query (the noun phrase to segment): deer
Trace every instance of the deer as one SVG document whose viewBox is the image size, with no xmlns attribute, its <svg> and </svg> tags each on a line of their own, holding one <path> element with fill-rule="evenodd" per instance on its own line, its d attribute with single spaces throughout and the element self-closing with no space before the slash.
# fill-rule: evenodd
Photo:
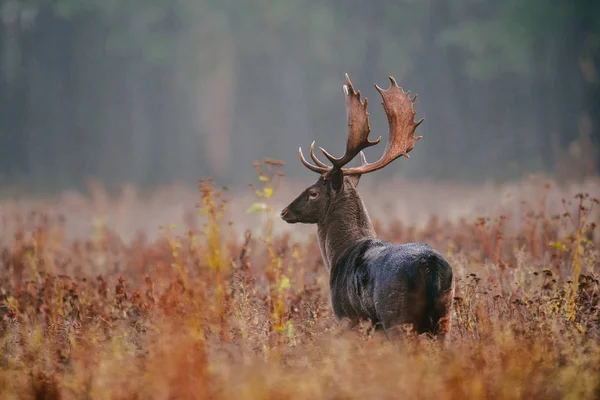
<svg viewBox="0 0 600 400">
<path fill-rule="evenodd" d="M 302 164 L 310 170 L 320 174 L 317 182 L 307 188 L 281 211 L 280 217 L 288 224 L 316 224 L 318 241 L 323 262 L 330 275 L 330 298 L 334 316 L 339 320 L 349 320 L 351 329 L 363 321 L 370 321 L 377 331 L 383 330 L 388 338 L 398 337 L 399 327 L 408 325 L 419 335 L 425 334 L 444 342 L 450 330 L 454 289 L 453 267 L 441 254 L 426 243 L 414 243 L 394 244 L 378 238 L 364 203 L 357 190 L 361 176 L 381 169 L 402 156 L 410 159 L 409 153 L 423 136 L 414 137 L 414 133 L 424 118 L 415 123 L 416 112 L 413 106 L 417 98 L 399 87 L 395 79 L 390 75 L 391 86 L 386 91 L 374 84 L 382 99 L 382 105 L 388 120 L 388 136 L 384 153 L 377 162 L 368 163 L 363 150 L 381 142 L 381 136 L 372 142 L 369 138 L 370 127 L 367 97 L 362 102 L 360 91 L 355 91 L 347 73 L 344 88 L 348 129 L 345 154 L 337 159 L 320 146 L 319 149 L 330 162 L 331 166 L 320 160 L 315 154 L 314 140 L 310 147 L 310 156 L 314 164 L 306 160 L 300 146 L 298 152 Z M 345 167 L 360 154 L 361 166 Z"/>
</svg>

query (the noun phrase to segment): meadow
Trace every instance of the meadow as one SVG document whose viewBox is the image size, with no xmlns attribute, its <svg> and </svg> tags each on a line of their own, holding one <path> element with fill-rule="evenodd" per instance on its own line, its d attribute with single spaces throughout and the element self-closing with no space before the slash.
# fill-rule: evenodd
<svg viewBox="0 0 600 400">
<path fill-rule="evenodd" d="M 451 334 L 444 346 L 426 335 L 416 336 L 407 325 L 400 340 L 392 342 L 366 323 L 353 330 L 333 317 L 329 299 L 328 274 L 322 263 L 314 226 L 287 225 L 279 219 L 279 211 L 309 183 L 287 179 L 280 164 L 269 160 L 256 165 L 258 178 L 251 187 L 223 188 L 211 180 L 200 181 L 197 189 L 179 185 L 143 192 L 130 185 L 111 193 L 92 183 L 88 195 L 72 192 L 41 198 L 8 192 L 0 202 L 0 398 L 5 399 L 366 399 L 600 399 L 599 220 L 600 181 L 596 178 L 558 183 L 538 176 L 507 184 L 469 184 L 454 182 L 418 182 L 396 179 L 375 183 L 364 177 L 359 188 L 380 237 L 395 242 L 425 241 L 441 251 L 453 265 L 456 283 Z"/>
</svg>

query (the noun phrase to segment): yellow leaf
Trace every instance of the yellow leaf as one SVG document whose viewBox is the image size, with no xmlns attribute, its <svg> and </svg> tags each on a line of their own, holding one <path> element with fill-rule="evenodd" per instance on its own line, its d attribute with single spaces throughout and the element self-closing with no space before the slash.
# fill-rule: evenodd
<svg viewBox="0 0 600 400">
<path fill-rule="evenodd" d="M 292 252 L 291 256 L 293 259 L 297 259 L 300 255 L 300 254 L 297 248 L 294 248 Z"/>
<path fill-rule="evenodd" d="M 259 178 L 260 181 L 267 182 L 269 181 L 269 178 L 268 177 L 264 175 L 260 175 Z"/>
<path fill-rule="evenodd" d="M 273 189 L 269 187 L 265 187 L 264 190 L 264 196 L 267 198 L 271 197 L 273 193 Z"/>
<path fill-rule="evenodd" d="M 558 242 L 550 242 L 550 246 L 558 250 L 566 252 L 568 250 L 562 243 Z"/>
<path fill-rule="evenodd" d="M 267 209 L 267 205 L 264 203 L 254 203 L 248 208 L 246 212 L 249 213 L 258 213 Z"/>
<path fill-rule="evenodd" d="M 291 286 L 290 281 L 288 277 L 283 277 L 280 284 L 280 289 L 285 290 L 285 289 L 289 289 Z"/>
</svg>

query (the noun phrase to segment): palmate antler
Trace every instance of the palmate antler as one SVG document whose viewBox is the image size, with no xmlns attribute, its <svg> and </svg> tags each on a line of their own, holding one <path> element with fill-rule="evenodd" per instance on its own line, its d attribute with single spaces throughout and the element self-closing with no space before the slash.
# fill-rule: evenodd
<svg viewBox="0 0 600 400">
<path fill-rule="evenodd" d="M 360 91 L 355 91 L 347 73 L 344 88 L 346 99 L 348 130 L 346 152 L 342 157 L 336 158 L 319 146 L 324 155 L 329 159 L 333 166 L 329 166 L 318 159 L 314 153 L 314 141 L 311 145 L 310 156 L 316 165 L 311 164 L 304 158 L 301 148 L 299 148 L 300 159 L 305 166 L 315 172 L 326 174 L 336 169 L 341 169 L 345 175 L 360 175 L 379 170 L 401 156 L 409 157 L 408 153 L 413 149 L 415 144 L 422 136 L 414 137 L 415 129 L 425 120 L 413 121 L 416 113 L 413 107 L 417 95 L 410 99 L 410 90 L 407 94 L 398 86 L 394 78 L 390 76 L 391 88 L 384 90 L 375 85 L 383 100 L 382 104 L 388 119 L 389 129 L 385 152 L 379 160 L 373 163 L 367 163 L 362 150 L 377 144 L 381 141 L 381 137 L 373 141 L 368 140 L 370 129 L 367 97 L 362 103 L 360 96 Z M 361 154 L 362 166 L 349 168 L 342 168 L 359 154 Z"/>
</svg>

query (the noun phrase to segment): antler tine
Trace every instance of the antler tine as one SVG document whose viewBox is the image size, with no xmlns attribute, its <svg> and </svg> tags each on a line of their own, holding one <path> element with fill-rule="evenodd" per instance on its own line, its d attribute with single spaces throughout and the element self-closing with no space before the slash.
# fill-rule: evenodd
<svg viewBox="0 0 600 400">
<path fill-rule="evenodd" d="M 381 137 L 373 141 L 368 140 L 370 129 L 368 107 L 368 100 L 365 96 L 364 103 L 361 99 L 360 90 L 356 91 L 347 74 L 345 74 L 346 83 L 343 87 L 346 99 L 347 119 L 348 129 L 346 151 L 342 157 L 338 158 L 333 156 L 320 146 L 319 148 L 335 168 L 341 169 L 345 165 L 353 159 L 363 150 L 369 147 L 377 144 L 381 141 Z"/>
<path fill-rule="evenodd" d="M 314 140 L 311 144 L 310 149 L 310 156 L 317 166 L 324 168 L 330 169 L 331 167 L 319 160 L 314 153 L 314 148 L 315 142 Z"/>
<path fill-rule="evenodd" d="M 398 86 L 394 78 L 390 76 L 391 87 L 385 91 L 376 84 L 375 87 L 382 97 L 382 104 L 388 119 L 389 129 L 388 138 L 383 156 L 377 161 L 373 163 L 364 164 L 359 167 L 343 169 L 345 174 L 363 174 L 375 171 L 384 167 L 396 159 L 401 156 L 409 157 L 408 153 L 413 150 L 415 143 L 423 137 L 421 136 L 415 137 L 414 133 L 416 129 L 424 120 L 424 118 L 416 122 L 414 120 L 416 113 L 412 105 L 416 101 L 417 95 L 410 99 L 410 92 L 406 93 Z"/>
<path fill-rule="evenodd" d="M 363 151 L 362 151 L 358 154 L 360 154 L 361 162 L 361 166 L 364 166 L 368 164 L 368 162 L 365 155 Z M 359 173 L 355 173 L 349 172 L 351 173 L 345 172 L 348 170 L 346 169 L 341 169 L 343 170 L 345 175 L 362 175 Z"/>
<path fill-rule="evenodd" d="M 326 166 L 320 166 L 322 165 L 317 166 L 313 165 L 305 159 L 301 147 L 299 147 L 298 152 L 299 150 L 299 155 L 302 163 L 309 169 L 313 171 L 318 173 L 323 174 L 329 171 L 330 168 L 325 165 Z M 311 147 L 311 151 L 312 155 L 314 155 L 314 141 Z"/>
<path fill-rule="evenodd" d="M 366 161 L 366 157 L 363 151 L 360 152 L 361 160 L 361 164 L 364 165 L 368 164 L 367 159 Z"/>
</svg>

